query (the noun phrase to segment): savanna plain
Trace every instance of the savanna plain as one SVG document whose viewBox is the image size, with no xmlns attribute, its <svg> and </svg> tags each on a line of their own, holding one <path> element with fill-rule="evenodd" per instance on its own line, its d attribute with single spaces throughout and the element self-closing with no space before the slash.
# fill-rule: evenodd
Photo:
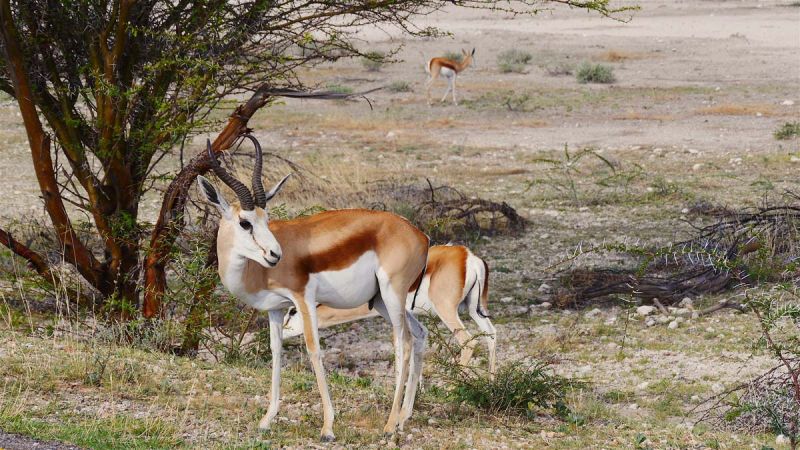
<svg viewBox="0 0 800 450">
<path fill-rule="evenodd" d="M 566 395 L 567 415 L 544 410 L 528 414 L 504 414 L 450 401 L 432 363 L 427 365 L 414 416 L 396 439 L 387 441 L 379 434 L 388 410 L 394 374 L 390 330 L 381 320 L 371 319 L 322 331 L 325 362 L 337 414 L 334 444 L 318 442 L 322 409 L 301 340 L 287 341 L 282 410 L 273 431 L 259 432 L 256 424 L 267 408 L 270 382 L 269 359 L 224 357 L 213 347 L 191 359 L 113 342 L 113 331 L 94 323 L 72 321 L 59 298 L 43 298 L 14 276 L 3 276 L 0 330 L 0 429 L 44 440 L 98 448 L 173 448 L 369 447 L 438 448 L 789 448 L 772 433 L 724 429 L 702 421 L 697 409 L 705 400 L 774 366 L 774 359 L 756 345 L 762 333 L 751 313 L 726 308 L 707 315 L 647 320 L 632 299 L 609 299 L 590 305 L 559 305 L 553 296 L 572 267 L 613 267 L 624 262 L 602 252 L 573 257 L 576 251 L 611 241 L 658 246 L 691 238 L 695 226 L 717 220 L 704 212 L 714 208 L 745 209 L 780 200 L 785 191 L 800 192 L 800 139 L 777 139 L 776 131 L 800 118 L 800 6 L 789 1 L 645 1 L 629 23 L 558 9 L 524 17 L 456 9 L 442 11 L 420 21 L 452 32 L 450 38 L 407 39 L 391 30 L 369 29 L 360 34 L 364 47 L 392 55 L 376 68 L 352 59 L 301 72 L 304 82 L 320 88 L 354 93 L 384 86 L 361 101 L 284 100 L 260 111 L 248 124 L 267 150 L 281 157 L 266 160 L 268 182 L 292 169 L 283 160 L 291 160 L 304 176 L 292 178 L 278 201 L 278 213 L 292 214 L 312 208 L 376 207 L 376 186 L 449 186 L 469 197 L 509 203 L 527 222 L 524 229 L 453 237 L 486 260 L 491 270 L 489 309 L 498 332 L 498 363 L 547 360 L 556 374 L 582 382 Z M 0 96 L 0 215 L 9 221 L 44 218 L 21 119 L 12 99 Z M 433 87 L 433 106 L 425 102 L 426 59 L 474 48 L 476 61 L 457 80 L 457 104 L 439 101 L 446 85 L 441 81 Z M 583 64 L 599 64 L 611 70 L 613 83 L 580 83 L 577 76 Z M 742 294 L 736 290 L 690 297 L 691 308 L 698 311 Z M 253 315 L 239 342 L 257 342 L 267 321 Z M 25 271 L 23 264 L 1 251 L 2 269 L 11 275 Z M 161 200 L 156 192 L 144 202 L 145 219 L 154 220 Z M 191 156 L 203 149 L 206 136 L 199 136 L 184 150 Z M 506 69 L 502 55 L 512 49 L 524 57 Z M 223 119 L 241 99 L 233 98 L 216 112 Z M 485 364 L 486 352 L 478 345 L 478 364 Z M 165 171 L 180 164 L 175 156 Z"/>
</svg>

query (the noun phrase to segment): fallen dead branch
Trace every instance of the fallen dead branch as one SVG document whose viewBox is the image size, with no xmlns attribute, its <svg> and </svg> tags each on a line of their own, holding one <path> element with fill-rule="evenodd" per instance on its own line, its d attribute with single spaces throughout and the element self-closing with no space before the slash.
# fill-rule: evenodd
<svg viewBox="0 0 800 450">
<path fill-rule="evenodd" d="M 586 253 L 601 252 L 622 254 L 634 261 L 635 266 L 625 270 L 575 268 L 560 276 L 561 288 L 557 289 L 553 301 L 556 306 L 567 307 L 583 306 L 616 295 L 628 295 L 653 304 L 662 310 L 688 296 L 719 293 L 745 286 L 753 286 L 763 282 L 788 282 L 797 284 L 800 279 L 798 264 L 800 257 L 800 207 L 793 204 L 760 208 L 754 211 L 735 212 L 725 209 L 716 209 L 721 214 L 714 224 L 695 227 L 696 237 L 664 248 L 649 248 L 638 245 L 616 244 L 604 244 L 566 258 L 571 262 Z M 742 309 L 740 305 L 728 303 L 704 310 L 706 315 L 724 308 Z M 794 194 L 788 194 L 791 199 L 798 200 Z"/>
</svg>

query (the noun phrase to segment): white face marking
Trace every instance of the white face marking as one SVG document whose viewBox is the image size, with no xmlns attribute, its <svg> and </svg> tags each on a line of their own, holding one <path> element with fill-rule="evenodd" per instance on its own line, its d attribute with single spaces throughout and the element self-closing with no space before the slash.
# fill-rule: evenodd
<svg viewBox="0 0 800 450">
<path fill-rule="evenodd" d="M 252 260 L 266 268 L 274 267 L 279 262 L 282 255 L 282 250 L 275 237 L 269 229 L 267 212 L 259 208 L 252 211 L 241 211 L 230 219 L 231 225 L 229 229 L 233 230 L 233 240 L 232 251 L 239 256 Z"/>
</svg>

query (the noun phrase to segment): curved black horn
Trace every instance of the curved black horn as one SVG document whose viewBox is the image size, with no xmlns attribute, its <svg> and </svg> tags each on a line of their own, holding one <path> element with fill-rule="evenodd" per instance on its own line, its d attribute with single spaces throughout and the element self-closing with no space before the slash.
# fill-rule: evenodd
<svg viewBox="0 0 800 450">
<path fill-rule="evenodd" d="M 265 208 L 267 200 L 264 188 L 262 182 L 262 166 L 263 158 L 262 149 L 258 140 L 252 134 L 248 134 L 243 136 L 249 139 L 253 142 L 255 149 L 255 160 L 252 178 L 252 189 L 255 202 L 255 205 L 261 208 Z"/>
<path fill-rule="evenodd" d="M 247 187 L 221 167 L 212 149 L 210 140 L 207 140 L 207 151 L 211 164 L 211 168 L 220 180 L 222 181 L 234 191 L 239 199 L 242 210 L 254 210 L 254 202 L 251 194 Z"/>
</svg>

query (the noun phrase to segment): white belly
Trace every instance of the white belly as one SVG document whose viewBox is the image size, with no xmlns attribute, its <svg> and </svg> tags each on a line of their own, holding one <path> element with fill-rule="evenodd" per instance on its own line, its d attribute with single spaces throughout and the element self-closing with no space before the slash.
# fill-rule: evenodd
<svg viewBox="0 0 800 450">
<path fill-rule="evenodd" d="M 440 74 L 445 77 L 449 79 L 453 77 L 455 75 L 455 71 L 446 67 L 441 67 L 440 70 Z"/>
<path fill-rule="evenodd" d="M 356 262 L 344 269 L 336 271 L 328 271 L 311 274 L 309 282 L 315 288 L 315 299 L 317 303 L 341 309 L 358 307 L 373 298 L 378 291 L 378 284 L 376 275 L 379 265 L 377 254 L 373 251 L 369 251 L 360 256 Z"/>
</svg>

